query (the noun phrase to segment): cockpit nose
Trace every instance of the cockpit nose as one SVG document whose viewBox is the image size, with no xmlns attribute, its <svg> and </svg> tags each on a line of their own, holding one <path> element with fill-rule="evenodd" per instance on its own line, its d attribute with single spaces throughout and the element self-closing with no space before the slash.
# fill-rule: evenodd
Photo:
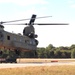
<svg viewBox="0 0 75 75">
<path fill-rule="evenodd" d="M 4 30 L 4 26 L 2 25 L 0 25 L 0 30 Z"/>
</svg>

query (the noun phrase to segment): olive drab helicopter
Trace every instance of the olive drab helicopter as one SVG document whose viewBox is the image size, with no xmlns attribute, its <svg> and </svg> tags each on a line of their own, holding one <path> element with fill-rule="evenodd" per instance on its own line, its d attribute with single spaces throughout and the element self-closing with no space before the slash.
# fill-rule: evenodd
<svg viewBox="0 0 75 75">
<path fill-rule="evenodd" d="M 18 50 L 23 51 L 21 50 L 26 51 L 30 51 L 35 50 L 36 51 L 37 50 L 38 40 L 35 39 L 39 36 L 36 34 L 35 35 L 35 30 L 34 25 L 67 25 L 69 24 L 61 23 L 34 23 L 35 19 L 44 18 L 46 17 L 37 17 L 35 16 L 37 15 L 33 14 L 29 22 L 30 23 L 18 24 L 19 25 L 27 25 L 23 30 L 23 35 L 21 34 L 17 34 L 8 32 L 4 30 L 4 26 L 2 25 L 7 24 L 8 26 L 8 23 L 12 22 L 16 22 L 25 20 L 29 20 L 30 19 L 26 19 L 16 20 L 12 21 L 0 22 L 0 48 L 4 48 L 3 47 L 12 50 L 10 49 L 14 50 Z M 9 25 L 11 25 L 10 23 Z M 12 25 L 14 25 L 13 23 Z"/>
</svg>

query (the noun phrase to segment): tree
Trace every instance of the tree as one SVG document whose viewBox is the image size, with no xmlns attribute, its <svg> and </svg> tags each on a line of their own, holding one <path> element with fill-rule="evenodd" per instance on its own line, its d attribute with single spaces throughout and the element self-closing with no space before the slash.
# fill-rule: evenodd
<svg viewBox="0 0 75 75">
<path fill-rule="evenodd" d="M 66 58 L 66 56 L 65 52 L 62 52 L 61 56 L 62 58 Z"/>
<path fill-rule="evenodd" d="M 38 58 L 46 58 L 47 56 L 47 55 L 46 51 L 44 47 L 39 48 L 37 50 Z"/>
<path fill-rule="evenodd" d="M 55 57 L 57 58 L 61 58 L 62 52 L 60 50 L 56 50 L 55 53 Z"/>
<path fill-rule="evenodd" d="M 52 49 L 49 54 L 50 59 L 51 58 L 54 58 L 54 51 Z"/>
<path fill-rule="evenodd" d="M 75 44 L 72 44 L 70 47 L 71 50 L 75 48 Z"/>
<path fill-rule="evenodd" d="M 73 49 L 71 53 L 71 58 L 75 58 L 75 49 Z"/>
<path fill-rule="evenodd" d="M 46 48 L 46 50 L 53 50 L 51 49 L 56 48 L 51 44 L 49 44 Z"/>
</svg>

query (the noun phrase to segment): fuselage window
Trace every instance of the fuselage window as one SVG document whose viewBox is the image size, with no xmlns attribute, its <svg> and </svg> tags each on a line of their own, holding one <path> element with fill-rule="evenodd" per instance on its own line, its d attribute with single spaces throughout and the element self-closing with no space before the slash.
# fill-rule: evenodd
<svg viewBox="0 0 75 75">
<path fill-rule="evenodd" d="M 16 40 L 16 38 L 13 39 Z"/>
<path fill-rule="evenodd" d="M 10 40 L 10 36 L 7 36 L 7 40 Z"/>
</svg>

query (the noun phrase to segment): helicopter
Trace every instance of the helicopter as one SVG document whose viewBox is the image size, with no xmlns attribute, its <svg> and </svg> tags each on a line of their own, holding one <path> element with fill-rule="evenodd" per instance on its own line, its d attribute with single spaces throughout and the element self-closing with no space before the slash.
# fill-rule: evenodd
<svg viewBox="0 0 75 75">
<path fill-rule="evenodd" d="M 31 17 L 31 20 L 30 18 L 26 19 L 15 20 L 11 21 L 3 21 L 5 22 L 1 21 L 0 24 L 0 49 L 2 48 L 5 50 L 11 50 L 15 52 L 18 56 L 20 56 L 20 52 L 23 51 L 28 51 L 26 52 L 34 51 L 34 55 L 38 56 L 37 55 L 37 51 L 36 53 L 37 47 L 37 46 L 39 43 L 40 42 L 36 39 L 38 36 L 39 35 L 35 34 L 35 30 L 34 25 L 68 25 L 68 23 L 34 23 L 35 21 L 35 19 L 45 18 L 52 17 L 52 16 L 37 17 L 36 16 L 38 15 L 33 14 Z M 23 34 L 19 33 L 18 34 L 11 32 L 13 33 L 4 30 L 4 25 L 26 25 L 26 27 L 24 27 L 23 32 Z M 7 57 L 3 59 L 4 58 L 1 59 L 0 57 L 0 62 L 7 62 L 5 63 L 10 62 L 16 62 L 16 60 L 18 57 L 13 58 L 15 57 L 8 57 L 7 55 Z M 30 20 L 29 23 L 17 23 L 19 24 L 15 23 L 17 24 L 12 24 L 12 22 L 25 21 L 26 20 Z M 4 53 L 0 50 L 0 56 L 1 55 Z"/>
<path fill-rule="evenodd" d="M 66 23 L 34 23 L 35 21 L 35 19 L 43 18 L 50 17 L 52 16 L 40 17 L 35 17 L 38 15 L 33 14 L 30 20 L 29 23 L 19 24 L 16 25 L 27 25 L 23 30 L 23 35 L 19 33 L 20 34 L 11 33 L 4 30 L 4 26 L 2 25 L 7 24 L 8 26 L 8 23 L 20 21 L 27 20 L 28 20 L 30 19 L 26 19 L 16 20 L 12 21 L 0 22 L 0 48 L 5 48 L 10 50 L 19 51 L 30 51 L 35 50 L 36 51 L 37 50 L 37 46 L 39 42 L 39 41 L 35 39 L 39 36 L 36 34 L 35 35 L 35 30 L 34 25 L 69 25 Z M 11 25 L 10 23 L 9 25 Z M 14 25 L 13 23 L 12 25 Z"/>
</svg>

